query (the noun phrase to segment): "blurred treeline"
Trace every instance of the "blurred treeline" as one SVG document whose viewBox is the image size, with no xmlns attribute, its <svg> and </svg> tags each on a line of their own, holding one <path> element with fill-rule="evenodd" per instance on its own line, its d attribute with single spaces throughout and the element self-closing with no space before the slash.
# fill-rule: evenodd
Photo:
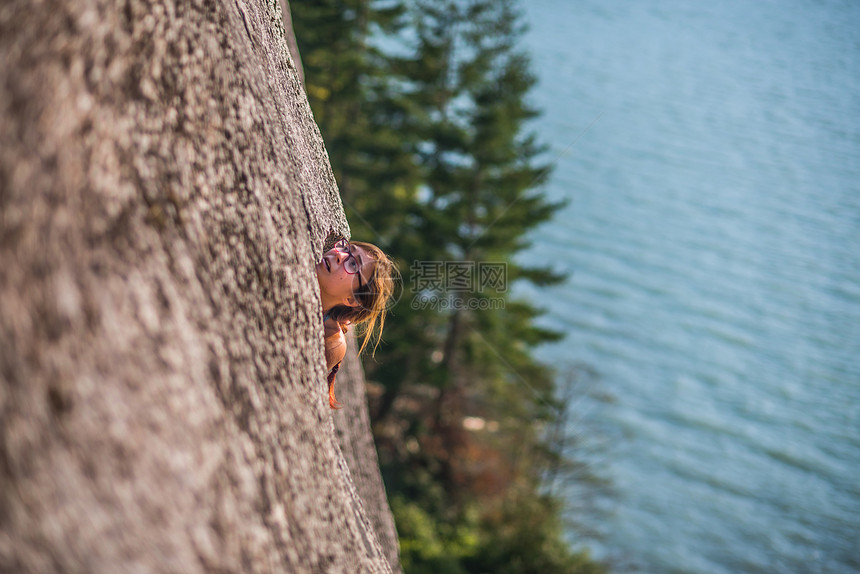
<svg viewBox="0 0 860 574">
<path fill-rule="evenodd" d="M 375 242 L 395 260 L 403 275 L 402 295 L 391 311 L 375 358 L 365 358 L 377 448 L 400 539 L 403 566 L 407 573 L 599 573 L 606 569 L 566 544 L 563 505 L 548 485 L 562 473 L 582 471 L 583 465 L 564 456 L 566 403 L 554 387 L 554 371 L 533 359 L 531 348 L 561 335 L 535 326 L 538 308 L 510 296 L 511 285 L 520 280 L 541 286 L 565 279 L 545 268 L 520 264 L 513 257 L 527 246 L 527 231 L 548 220 L 559 207 L 538 191 L 552 167 L 541 161 L 544 149 L 527 129 L 536 112 L 525 99 L 535 81 L 520 43 L 524 23 L 515 3 L 505 0 L 304 0 L 290 4 L 304 70 L 307 94 L 326 144 L 355 239 Z"/>
</svg>

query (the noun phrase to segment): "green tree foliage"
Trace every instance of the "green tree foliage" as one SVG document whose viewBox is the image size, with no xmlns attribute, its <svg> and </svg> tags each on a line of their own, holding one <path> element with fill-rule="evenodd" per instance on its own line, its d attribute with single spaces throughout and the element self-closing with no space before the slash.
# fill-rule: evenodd
<svg viewBox="0 0 860 574">
<path fill-rule="evenodd" d="M 420 2 L 412 13 L 414 34 L 412 57 L 399 59 L 395 67 L 405 79 L 403 95 L 412 103 L 415 158 L 422 174 L 422 194 L 413 211 L 415 250 L 424 261 L 465 262 L 478 268 L 485 263 L 505 263 L 508 281 L 525 280 L 545 283 L 560 280 L 546 269 L 517 266 L 511 257 L 525 246 L 525 233 L 548 218 L 557 207 L 533 190 L 545 180 L 550 168 L 535 161 L 542 150 L 531 135 L 523 133 L 526 122 L 536 115 L 524 102 L 533 81 L 526 56 L 517 50 L 520 18 L 509 1 Z M 418 372 L 424 383 L 436 387 L 429 436 L 422 447 L 439 465 L 436 476 L 455 500 L 478 472 L 464 454 L 475 447 L 472 433 L 461 431 L 464 416 L 509 420 L 505 427 L 513 434 L 529 433 L 535 418 L 541 418 L 553 392 L 550 372 L 532 359 L 528 348 L 557 337 L 532 325 L 538 311 L 526 303 L 511 300 L 507 293 L 482 292 L 478 283 L 473 290 L 424 293 L 428 300 L 446 304 L 448 311 L 421 314 L 419 325 L 431 335 L 421 369 L 395 363 L 387 367 L 395 373 Z M 503 308 L 492 309 L 480 303 L 489 298 L 504 301 Z M 402 379 L 387 387 L 387 393 L 399 392 Z M 414 341 L 408 337 L 397 337 L 404 347 Z M 377 378 L 388 381 L 387 373 L 381 370 Z"/>
<path fill-rule="evenodd" d="M 511 297 L 510 288 L 517 280 L 545 286 L 564 279 L 546 268 L 522 264 L 513 257 L 527 247 L 527 234 L 559 209 L 538 191 L 552 167 L 540 161 L 544 149 L 526 127 L 537 112 L 526 101 L 535 80 L 519 44 L 523 28 L 514 0 L 419 0 L 409 3 L 362 0 L 318 0 L 293 4 L 293 18 L 305 68 L 308 95 L 324 137 L 356 237 L 376 242 L 396 260 L 403 274 L 404 297 L 394 309 L 376 358 L 364 361 L 368 378 L 376 382 L 374 431 L 400 537 L 405 572 L 601 572 L 602 567 L 564 543 L 561 506 L 545 489 L 544 479 L 564 455 L 545 437 L 563 409 L 556 398 L 552 369 L 535 361 L 530 351 L 537 345 L 559 339 L 559 334 L 535 326 L 540 309 Z M 504 282 L 487 287 L 478 271 L 485 263 L 505 270 Z M 469 288 L 452 290 L 450 271 L 464 267 L 474 282 Z M 439 276 L 428 282 L 428 269 Z"/>
<path fill-rule="evenodd" d="M 403 123 L 407 115 L 392 83 L 397 80 L 391 69 L 391 60 L 382 53 L 372 40 L 390 37 L 401 29 L 404 6 L 399 2 L 371 2 L 367 0 L 317 0 L 309 2 L 293 2 L 291 8 L 306 77 L 306 92 L 324 139 L 355 237 L 375 238 L 378 243 L 388 243 L 401 224 L 403 213 L 414 200 L 418 173 L 410 152 L 410 141 L 404 137 Z"/>
</svg>

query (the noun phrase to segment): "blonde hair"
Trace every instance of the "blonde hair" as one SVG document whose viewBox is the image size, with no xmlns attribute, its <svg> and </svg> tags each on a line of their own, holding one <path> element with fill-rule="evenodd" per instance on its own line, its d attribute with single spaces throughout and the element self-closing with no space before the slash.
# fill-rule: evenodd
<svg viewBox="0 0 860 574">
<path fill-rule="evenodd" d="M 359 351 L 359 355 L 374 338 L 372 355 L 380 342 L 384 325 L 388 302 L 394 292 L 397 271 L 396 267 L 389 257 L 373 244 L 362 242 L 349 242 L 353 245 L 363 248 L 375 261 L 374 271 L 371 276 L 354 295 L 359 304 L 353 307 L 342 305 L 336 306 L 329 310 L 329 316 L 340 324 L 345 333 L 345 326 L 347 322 L 358 327 L 363 333 L 363 338 Z"/>
</svg>

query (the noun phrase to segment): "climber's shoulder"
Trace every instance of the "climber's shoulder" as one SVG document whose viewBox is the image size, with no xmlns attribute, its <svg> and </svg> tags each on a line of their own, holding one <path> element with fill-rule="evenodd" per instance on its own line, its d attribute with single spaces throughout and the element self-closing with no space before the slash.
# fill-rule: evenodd
<svg viewBox="0 0 860 574">
<path fill-rule="evenodd" d="M 344 333 L 344 326 L 332 319 L 327 319 L 324 324 L 325 330 L 325 350 L 327 369 L 329 370 L 343 359 L 346 351 L 346 339 Z"/>
</svg>

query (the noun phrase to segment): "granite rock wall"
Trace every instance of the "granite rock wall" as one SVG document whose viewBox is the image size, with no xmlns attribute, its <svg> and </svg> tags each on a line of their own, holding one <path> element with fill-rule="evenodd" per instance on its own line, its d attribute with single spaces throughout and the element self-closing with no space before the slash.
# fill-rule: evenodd
<svg viewBox="0 0 860 574">
<path fill-rule="evenodd" d="M 374 454 L 368 459 L 369 430 L 350 419 L 365 406 L 360 390 L 341 412 L 328 409 L 318 288 L 312 271 L 328 236 L 349 232 L 324 146 L 285 42 L 281 8 L 276 0 L 187 1 L 183 0 L 7 0 L 0 11 L 0 572 L 383 572 L 398 570 L 395 537 Z"/>
</svg>

